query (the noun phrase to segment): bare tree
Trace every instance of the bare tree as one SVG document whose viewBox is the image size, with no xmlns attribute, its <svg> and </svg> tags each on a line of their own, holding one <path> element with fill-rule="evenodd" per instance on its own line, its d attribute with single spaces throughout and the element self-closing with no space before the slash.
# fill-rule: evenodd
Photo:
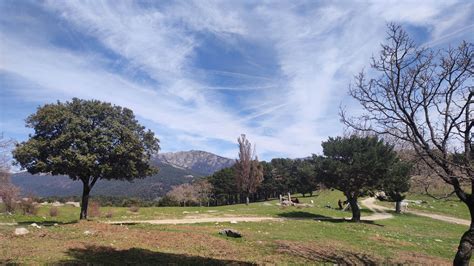
<svg viewBox="0 0 474 266">
<path fill-rule="evenodd" d="M 193 183 L 194 193 L 195 193 L 195 197 L 198 201 L 200 206 L 204 203 L 206 203 L 208 207 L 209 206 L 212 193 L 213 189 L 212 184 L 208 181 L 204 179 L 203 179 Z"/>
<path fill-rule="evenodd" d="M 263 180 L 263 166 L 259 163 L 258 158 L 255 154 L 256 153 L 255 146 L 252 148 L 250 141 L 246 137 L 244 133 L 238 138 L 239 148 L 239 159 L 236 160 L 236 175 L 237 187 L 241 193 L 245 194 L 246 200 L 246 204 L 249 205 L 249 195 L 256 192 L 257 189 Z"/>
<path fill-rule="evenodd" d="M 474 198 L 472 194 L 474 187 L 474 175 L 471 140 L 471 130 L 474 124 L 472 115 L 473 111 L 470 107 L 474 99 L 473 75 L 474 69 L 473 43 L 462 42 L 458 47 L 439 50 L 417 46 L 399 25 L 389 24 L 387 44 L 382 44 L 379 56 L 372 58 L 371 69 L 372 78 L 368 78 L 364 70 L 355 77 L 355 84 L 350 86 L 350 95 L 362 105 L 365 113 L 358 117 L 348 117 L 344 110 L 341 111 L 342 121 L 351 128 L 387 135 L 408 143 L 416 154 L 438 177 L 451 186 L 459 199 L 468 206 L 471 217 L 471 225 L 468 231 L 462 236 L 454 262 L 457 265 L 468 265 L 474 243 Z"/>
<path fill-rule="evenodd" d="M 2 133 L 0 136 L 0 199 L 2 199 L 6 212 L 13 212 L 15 209 L 15 205 L 17 200 L 19 196 L 20 189 L 11 183 L 10 174 L 10 161 L 8 156 L 9 150 L 13 146 L 13 141 L 4 138 Z"/>
<path fill-rule="evenodd" d="M 185 207 L 187 202 L 188 203 L 193 203 L 197 202 L 195 190 L 192 185 L 188 183 L 187 183 L 182 184 L 177 186 L 173 186 L 171 191 L 167 193 L 168 196 L 175 201 L 181 205 L 181 204 Z"/>
</svg>

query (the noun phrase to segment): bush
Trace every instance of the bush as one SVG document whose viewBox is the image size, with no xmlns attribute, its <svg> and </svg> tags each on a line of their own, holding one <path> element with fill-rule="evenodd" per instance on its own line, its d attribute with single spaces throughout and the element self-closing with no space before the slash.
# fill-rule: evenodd
<svg viewBox="0 0 474 266">
<path fill-rule="evenodd" d="M 38 212 L 38 208 L 36 204 L 32 198 L 23 198 L 20 203 L 20 207 L 24 215 L 36 215 Z"/>
<path fill-rule="evenodd" d="M 136 213 L 139 211 L 139 207 L 135 205 L 133 207 L 132 205 L 129 209 L 129 211 Z"/>
<path fill-rule="evenodd" d="M 90 201 L 92 202 L 89 202 L 88 211 L 88 216 L 91 217 L 100 217 L 101 212 L 100 211 L 100 206 L 99 202 L 94 201 Z"/>
<path fill-rule="evenodd" d="M 114 211 L 110 210 L 106 212 L 105 217 L 108 218 L 112 218 L 114 213 L 112 212 Z"/>
<path fill-rule="evenodd" d="M 51 207 L 49 211 L 49 215 L 52 217 L 57 217 L 59 213 L 59 209 L 55 206 L 54 206 L 52 207 Z"/>
</svg>

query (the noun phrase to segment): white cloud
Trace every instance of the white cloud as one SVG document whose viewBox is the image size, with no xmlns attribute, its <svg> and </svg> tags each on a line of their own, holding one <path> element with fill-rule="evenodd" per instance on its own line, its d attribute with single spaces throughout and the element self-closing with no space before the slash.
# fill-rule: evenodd
<svg viewBox="0 0 474 266">
<path fill-rule="evenodd" d="M 378 51 L 379 44 L 384 38 L 386 22 L 391 21 L 425 28 L 431 35 L 428 41 L 440 43 L 449 39 L 449 33 L 463 34 L 470 30 L 468 23 L 474 12 L 470 3 L 433 1 L 414 2 L 408 1 L 329 2 L 325 3 L 264 2 L 260 3 L 225 1 L 192 1 L 160 3 L 161 7 L 142 6 L 133 1 L 49 1 L 44 7 L 64 19 L 66 27 L 71 26 L 93 38 L 115 54 L 120 62 L 128 62 L 127 68 L 133 73 L 141 71 L 155 81 L 157 85 L 140 82 L 126 73 L 117 72 L 109 67 L 112 59 L 98 53 L 69 50 L 44 41 L 44 35 L 33 34 L 28 44 L 13 31 L 2 31 L 0 49 L 5 52 L 0 63 L 0 71 L 22 77 L 40 88 L 32 94 L 30 86 L 17 91 L 26 97 L 33 95 L 48 98 L 52 100 L 69 98 L 73 96 L 105 100 L 131 108 L 141 117 L 177 133 L 175 137 L 167 136 L 166 140 L 189 144 L 189 148 L 208 150 L 227 155 L 235 153 L 235 148 L 208 147 L 215 139 L 233 144 L 240 133 L 246 133 L 257 146 L 260 153 L 301 157 L 320 151 L 320 142 L 330 136 L 343 132 L 337 113 L 338 104 L 346 98 L 347 86 L 356 72 L 368 64 L 369 57 Z M 275 76 L 261 76 L 253 73 L 233 72 L 226 69 L 204 70 L 195 68 L 199 48 L 205 45 L 201 34 L 210 35 L 245 57 L 248 63 L 262 68 L 277 67 Z M 244 48 L 239 46 L 239 39 L 266 48 L 274 54 L 275 66 L 262 65 Z M 243 81 L 240 85 L 216 86 L 208 83 L 206 77 L 215 75 L 226 76 Z M 251 96 L 240 99 L 240 109 L 233 108 L 221 96 L 226 92 L 252 92 Z M 42 37 L 41 43 L 33 41 Z"/>
</svg>

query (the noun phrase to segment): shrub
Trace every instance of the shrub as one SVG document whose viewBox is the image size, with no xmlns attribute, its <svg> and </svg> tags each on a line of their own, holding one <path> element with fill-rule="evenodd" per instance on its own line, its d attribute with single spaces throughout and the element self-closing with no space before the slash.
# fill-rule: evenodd
<svg viewBox="0 0 474 266">
<path fill-rule="evenodd" d="M 100 217 L 101 212 L 100 211 L 100 206 L 99 202 L 95 201 L 91 201 L 89 204 L 88 209 L 88 216 L 91 217 Z"/>
<path fill-rule="evenodd" d="M 24 215 L 36 215 L 38 212 L 38 208 L 36 204 L 32 198 L 23 198 L 20 203 L 20 207 Z"/>
<path fill-rule="evenodd" d="M 139 207 L 135 205 L 134 205 L 130 207 L 129 210 L 130 211 L 136 213 L 139 211 Z"/>
<path fill-rule="evenodd" d="M 114 211 L 110 210 L 106 212 L 105 217 L 108 218 L 112 218 L 113 216 L 113 212 Z"/>
<path fill-rule="evenodd" d="M 55 206 L 54 206 L 52 207 L 51 207 L 49 211 L 49 215 L 52 217 L 57 217 L 59 213 L 59 209 Z"/>
<path fill-rule="evenodd" d="M 17 200 L 19 196 L 19 188 L 11 184 L 6 184 L 2 183 L 1 185 L 0 183 L 0 198 L 1 198 L 3 202 L 3 206 L 5 210 L 5 211 L 10 213 L 14 212 L 17 207 Z"/>
</svg>

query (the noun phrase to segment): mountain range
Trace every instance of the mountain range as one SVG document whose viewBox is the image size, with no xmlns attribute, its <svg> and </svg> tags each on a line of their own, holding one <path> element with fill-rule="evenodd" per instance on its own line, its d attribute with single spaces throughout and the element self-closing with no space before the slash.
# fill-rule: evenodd
<svg viewBox="0 0 474 266">
<path fill-rule="evenodd" d="M 216 171 L 233 165 L 235 160 L 219 156 L 208 152 L 192 150 L 179 152 L 159 154 L 151 159 L 151 164 L 159 168 L 159 172 L 152 176 L 141 179 L 136 179 L 132 182 L 115 180 L 99 180 L 91 191 L 91 195 L 119 196 L 136 197 L 147 199 L 153 199 L 163 196 L 174 186 L 190 182 L 198 178 L 210 175 Z M 32 175 L 26 172 L 12 174 L 12 183 L 20 187 L 24 195 L 33 195 L 42 197 L 51 196 L 66 196 L 81 195 L 82 191 L 82 183 L 79 181 L 74 181 L 66 176 L 54 176 L 46 174 Z"/>
</svg>

